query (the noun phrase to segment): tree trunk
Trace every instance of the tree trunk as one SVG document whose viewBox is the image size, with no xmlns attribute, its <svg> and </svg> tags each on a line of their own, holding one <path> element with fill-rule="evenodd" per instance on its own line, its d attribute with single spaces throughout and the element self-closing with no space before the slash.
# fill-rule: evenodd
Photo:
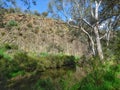
<svg viewBox="0 0 120 90">
<path fill-rule="evenodd" d="M 97 26 L 94 27 L 94 31 L 96 38 L 96 46 L 97 44 L 96 48 L 97 46 L 97 51 L 98 55 L 102 61 L 102 59 L 104 59 L 102 48 L 101 41 L 100 43 L 100 38 Z"/>
<path fill-rule="evenodd" d="M 104 59 L 102 48 L 102 46 L 100 40 L 99 32 L 97 31 L 99 31 L 98 26 L 98 21 L 99 17 L 98 19 L 99 15 L 98 17 L 99 12 L 98 14 L 99 10 L 99 7 L 102 1 L 103 0 L 100 0 L 98 3 L 97 0 L 95 2 L 96 6 L 95 9 L 95 13 L 94 17 L 96 20 L 97 21 L 95 27 L 94 26 L 94 31 L 96 39 L 96 46 L 97 44 L 96 48 L 97 46 L 97 51 L 98 55 L 102 61 L 102 59 Z"/>
<path fill-rule="evenodd" d="M 84 28 L 80 26 L 78 26 L 82 28 L 80 29 L 87 35 L 90 40 L 90 42 L 92 50 L 92 54 L 95 56 L 96 55 L 95 48 L 95 44 L 92 38 L 92 36 L 90 36 L 90 35 Z"/>
<path fill-rule="evenodd" d="M 106 42 L 107 46 L 109 46 L 110 37 L 111 31 L 112 30 L 109 30 L 106 37 L 107 41 Z"/>
</svg>

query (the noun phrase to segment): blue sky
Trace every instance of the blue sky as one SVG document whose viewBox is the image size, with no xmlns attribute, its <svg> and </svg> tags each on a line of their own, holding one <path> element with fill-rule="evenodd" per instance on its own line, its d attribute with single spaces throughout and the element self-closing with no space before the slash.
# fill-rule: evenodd
<svg viewBox="0 0 120 90">
<path fill-rule="evenodd" d="M 47 11 L 48 2 L 51 0 L 35 0 L 37 4 L 38 5 L 32 5 L 30 9 L 33 11 L 36 10 L 41 13 L 45 11 Z M 18 7 L 22 8 L 24 11 L 25 7 L 24 4 L 21 2 L 19 1 L 21 0 L 17 0 Z"/>
</svg>

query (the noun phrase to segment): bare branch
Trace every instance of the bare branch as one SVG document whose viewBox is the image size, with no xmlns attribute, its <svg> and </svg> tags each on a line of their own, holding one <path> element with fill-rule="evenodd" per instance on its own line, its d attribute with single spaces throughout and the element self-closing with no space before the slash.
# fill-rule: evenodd
<svg viewBox="0 0 120 90">
<path fill-rule="evenodd" d="M 95 46 L 94 42 L 92 38 L 92 36 L 90 36 L 90 35 L 83 27 L 79 26 L 80 27 L 77 26 L 68 24 L 69 26 L 77 29 L 80 29 L 87 35 L 91 42 L 92 49 L 93 55 L 96 55 L 95 50 Z"/>
<path fill-rule="evenodd" d="M 92 6 L 92 2 L 90 2 L 91 13 L 92 17 L 95 17 L 94 12 Z"/>
<path fill-rule="evenodd" d="M 92 45 L 92 49 L 93 55 L 97 54 L 95 52 L 95 47 L 94 42 L 92 38 L 88 32 L 82 27 L 81 26 L 81 30 L 88 36 L 90 40 Z"/>
<path fill-rule="evenodd" d="M 95 14 L 94 16 L 92 5 L 91 6 L 91 13 L 92 17 L 95 17 Z"/>
<path fill-rule="evenodd" d="M 100 0 L 98 4 L 98 6 L 100 6 L 102 2 L 102 0 Z"/>
<path fill-rule="evenodd" d="M 105 33 L 101 38 L 100 36 L 100 40 L 106 37 L 107 35 L 107 33 Z"/>
<path fill-rule="evenodd" d="M 94 28 L 87 20 L 83 19 L 80 19 L 85 22 L 89 27 Z"/>
</svg>

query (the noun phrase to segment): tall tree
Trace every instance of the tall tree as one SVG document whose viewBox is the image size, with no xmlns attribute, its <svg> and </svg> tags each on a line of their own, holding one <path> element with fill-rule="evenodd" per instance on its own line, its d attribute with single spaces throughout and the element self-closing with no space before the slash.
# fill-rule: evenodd
<svg viewBox="0 0 120 90">
<path fill-rule="evenodd" d="M 109 16 L 104 17 L 104 16 L 109 14 L 108 6 L 112 3 L 113 2 L 106 2 L 106 0 L 51 0 L 51 1 L 48 6 L 49 6 L 50 12 L 53 16 L 56 16 L 60 18 L 65 20 L 69 20 L 69 18 L 71 18 L 77 22 L 78 24 L 77 26 L 68 24 L 72 27 L 77 28 L 79 28 L 81 30 L 89 37 L 91 44 L 93 55 L 98 55 L 102 60 L 104 57 L 102 49 L 101 39 L 104 37 L 100 35 L 99 31 L 99 27 L 103 21 L 107 20 L 107 19 Z M 84 24 L 89 27 L 89 28 L 86 29 L 84 26 Z M 90 34 L 91 30 L 93 34 L 92 35 Z M 112 12 L 110 15 L 112 14 L 113 16 Z M 103 15 L 101 14 L 104 13 Z M 107 5 L 108 3 L 109 5 Z M 113 25 L 112 23 L 111 25 Z M 112 19 L 112 16 L 111 17 Z"/>
</svg>

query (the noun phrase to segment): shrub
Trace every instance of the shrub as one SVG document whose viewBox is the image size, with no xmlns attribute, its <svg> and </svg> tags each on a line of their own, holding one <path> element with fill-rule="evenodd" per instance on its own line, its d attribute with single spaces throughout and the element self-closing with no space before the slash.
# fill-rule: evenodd
<svg viewBox="0 0 120 90">
<path fill-rule="evenodd" d="M 15 61 L 18 65 L 19 63 L 19 66 L 21 69 L 26 71 L 27 72 L 32 72 L 36 70 L 37 66 L 37 62 L 34 58 L 30 58 L 27 54 L 26 52 L 19 52 L 15 54 L 14 57 L 14 63 Z"/>
<path fill-rule="evenodd" d="M 100 60 L 96 58 L 94 58 L 90 61 L 88 62 L 91 64 L 89 64 L 91 68 L 89 69 L 91 70 L 86 77 L 82 79 L 79 83 L 75 84 L 71 89 L 72 90 L 72 89 L 77 90 L 116 90 L 120 89 L 120 79 L 116 76 L 118 76 L 118 72 L 120 72 L 120 65 L 112 63 L 111 62 L 111 61 L 103 63 L 100 63 Z"/>
<path fill-rule="evenodd" d="M 21 10 L 21 8 L 15 8 L 15 10 L 14 8 L 15 12 L 19 13 L 23 12 Z"/>
<path fill-rule="evenodd" d="M 9 55 L 5 54 L 5 50 L 4 49 L 0 49 L 0 59 L 4 59 L 10 61 L 11 61 L 11 57 Z"/>
<path fill-rule="evenodd" d="M 15 20 L 11 20 L 9 21 L 8 21 L 5 27 L 8 29 L 10 29 L 15 26 L 18 26 L 18 24 Z"/>
<path fill-rule="evenodd" d="M 6 43 L 2 45 L 1 44 L 0 49 L 7 50 L 14 49 L 18 49 L 18 46 L 14 44 L 13 44 Z"/>
<path fill-rule="evenodd" d="M 55 90 L 54 86 L 50 78 L 46 78 L 48 79 L 42 79 L 38 80 L 34 87 L 34 90 Z"/>
<path fill-rule="evenodd" d="M 1 35 L 4 36 L 5 34 L 5 32 L 1 32 Z"/>
<path fill-rule="evenodd" d="M 31 27 L 32 29 L 33 25 L 32 23 L 28 23 L 27 25 L 30 29 Z"/>
<path fill-rule="evenodd" d="M 35 10 L 34 13 L 34 15 L 39 16 L 41 16 L 39 12 Z"/>
<path fill-rule="evenodd" d="M 47 17 L 48 16 L 48 12 L 44 12 L 43 11 L 42 16 Z"/>
<path fill-rule="evenodd" d="M 9 8 L 8 11 L 10 13 L 15 13 L 15 9 L 13 8 Z"/>
</svg>

